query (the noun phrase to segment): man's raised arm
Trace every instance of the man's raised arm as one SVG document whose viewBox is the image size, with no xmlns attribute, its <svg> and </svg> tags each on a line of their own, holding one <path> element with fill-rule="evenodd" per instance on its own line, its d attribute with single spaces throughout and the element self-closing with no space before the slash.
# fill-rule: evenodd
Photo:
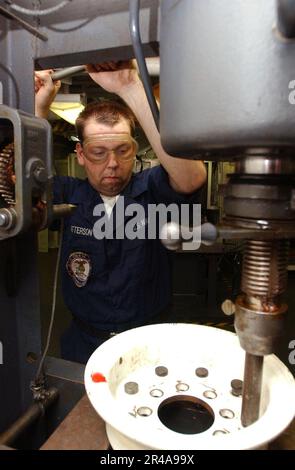
<svg viewBox="0 0 295 470">
<path fill-rule="evenodd" d="M 169 181 L 172 188 L 179 193 L 188 194 L 192 193 L 201 187 L 206 180 L 207 175 L 205 166 L 202 161 L 189 160 L 172 157 L 166 153 L 161 144 L 159 133 L 155 125 L 142 83 L 135 68 L 128 62 L 120 63 L 119 66 L 113 62 L 97 65 L 92 64 L 87 66 L 89 74 L 93 80 L 107 91 L 114 93 L 121 97 L 132 110 L 138 120 L 148 139 L 153 149 L 169 176 Z"/>
</svg>

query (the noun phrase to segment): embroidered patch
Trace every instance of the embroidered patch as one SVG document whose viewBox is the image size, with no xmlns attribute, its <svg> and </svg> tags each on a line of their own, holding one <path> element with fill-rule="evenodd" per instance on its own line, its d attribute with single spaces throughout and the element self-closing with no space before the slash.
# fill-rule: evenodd
<svg viewBox="0 0 295 470">
<path fill-rule="evenodd" d="M 91 263 L 90 259 L 88 255 L 82 252 L 73 252 L 69 257 L 66 264 L 66 267 L 69 274 L 73 279 L 77 287 L 82 287 L 86 285 L 88 279 L 91 272 Z"/>
</svg>

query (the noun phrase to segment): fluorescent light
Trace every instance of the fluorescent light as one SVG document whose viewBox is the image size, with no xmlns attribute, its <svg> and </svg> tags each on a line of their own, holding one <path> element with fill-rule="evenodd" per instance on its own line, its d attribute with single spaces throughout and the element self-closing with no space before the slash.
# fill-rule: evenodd
<svg viewBox="0 0 295 470">
<path fill-rule="evenodd" d="M 68 122 L 74 125 L 76 120 L 79 115 L 81 111 L 83 111 L 85 107 L 81 104 L 77 104 L 70 107 L 65 108 L 63 107 L 63 103 L 59 103 L 58 106 L 57 106 L 53 104 L 50 106 L 50 110 L 57 115 Z"/>
<path fill-rule="evenodd" d="M 81 111 L 83 111 L 85 107 L 83 103 L 85 100 L 83 95 L 77 94 L 57 94 L 57 95 L 54 101 L 50 106 L 50 110 L 57 115 L 68 122 L 74 125 L 77 118 Z"/>
</svg>

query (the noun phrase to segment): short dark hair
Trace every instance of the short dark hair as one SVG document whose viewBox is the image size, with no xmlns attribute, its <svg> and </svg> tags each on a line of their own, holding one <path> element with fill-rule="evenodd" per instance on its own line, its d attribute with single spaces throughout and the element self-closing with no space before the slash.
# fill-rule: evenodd
<svg viewBox="0 0 295 470">
<path fill-rule="evenodd" d="M 121 103 L 116 101 L 103 101 L 101 102 L 95 102 L 88 105 L 79 115 L 76 121 L 76 130 L 78 138 L 82 143 L 84 136 L 84 130 L 86 122 L 90 119 L 93 119 L 99 123 L 105 124 L 111 127 L 115 126 L 123 117 L 129 123 L 130 127 L 131 135 L 135 128 L 135 117 L 131 110 L 128 107 Z"/>
</svg>

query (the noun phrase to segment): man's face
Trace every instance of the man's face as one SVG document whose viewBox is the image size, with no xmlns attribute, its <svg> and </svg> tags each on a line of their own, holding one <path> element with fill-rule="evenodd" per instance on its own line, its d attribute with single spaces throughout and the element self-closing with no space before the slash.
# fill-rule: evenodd
<svg viewBox="0 0 295 470">
<path fill-rule="evenodd" d="M 127 185 L 131 177 L 136 149 L 132 141 L 129 123 L 123 117 L 117 124 L 112 127 L 104 124 L 98 123 L 93 119 L 89 119 L 85 124 L 84 131 L 83 142 L 77 144 L 76 148 L 79 165 L 84 166 L 90 184 L 99 192 L 103 195 L 108 196 L 114 196 L 119 194 Z"/>
</svg>

